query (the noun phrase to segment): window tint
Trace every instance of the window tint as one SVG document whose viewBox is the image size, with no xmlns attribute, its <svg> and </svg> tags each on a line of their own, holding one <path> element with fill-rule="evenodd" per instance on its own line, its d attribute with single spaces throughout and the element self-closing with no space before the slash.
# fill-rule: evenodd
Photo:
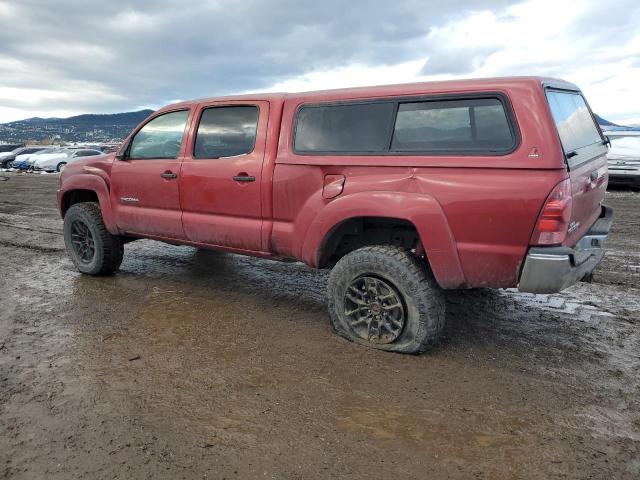
<svg viewBox="0 0 640 480">
<path fill-rule="evenodd" d="M 188 111 L 178 111 L 161 115 L 148 122 L 134 137 L 129 148 L 128 158 L 135 159 L 164 158 L 169 159 L 178 157 L 188 116 Z"/>
<path fill-rule="evenodd" d="M 194 151 L 194 158 L 214 158 L 227 157 L 245 154 L 252 151 L 255 143 L 259 113 L 259 109 L 255 106 L 235 106 L 207 108 L 203 111 L 197 132 Z"/>
<path fill-rule="evenodd" d="M 580 148 L 601 142 L 602 139 L 584 100 L 581 94 L 577 92 L 572 92 L 547 90 L 546 94 L 557 129 L 565 152 L 568 153 L 576 150 Z"/>
<path fill-rule="evenodd" d="M 399 105 L 391 148 L 392 151 L 403 152 L 462 152 L 466 151 L 497 152 L 510 150 L 515 143 L 502 102 L 497 99 L 469 99 L 463 100 L 429 101 L 425 102 L 403 103 Z"/>
<path fill-rule="evenodd" d="M 92 156 L 99 155 L 102 153 L 101 152 L 93 150 L 80 150 L 76 152 L 75 156 L 77 157 Z"/>
<path fill-rule="evenodd" d="M 388 135 L 395 105 L 391 102 L 383 103 L 316 106 L 302 107 L 298 113 L 294 145 L 296 151 L 303 152 L 339 152 L 343 153 L 370 152 L 379 152 L 387 149 Z"/>
</svg>

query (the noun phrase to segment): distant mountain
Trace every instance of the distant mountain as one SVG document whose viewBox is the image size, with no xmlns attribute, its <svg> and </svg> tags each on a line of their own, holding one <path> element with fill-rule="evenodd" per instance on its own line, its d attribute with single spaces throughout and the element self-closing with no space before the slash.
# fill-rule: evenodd
<svg viewBox="0 0 640 480">
<path fill-rule="evenodd" d="M 609 121 L 603 118 L 596 114 L 594 114 L 597 121 L 603 130 L 614 131 L 636 131 L 640 130 L 640 127 L 636 126 L 622 126 Z"/>
<path fill-rule="evenodd" d="M 599 125 L 608 127 L 609 126 L 616 127 L 620 127 L 622 126 L 613 123 L 603 118 L 596 114 L 594 114 L 595 117 Z"/>
<path fill-rule="evenodd" d="M 118 142 L 124 139 L 129 133 L 135 127 L 154 111 L 146 109 L 138 111 L 110 114 L 86 114 L 65 118 L 45 118 L 35 117 L 3 124 L 0 124 L 0 141 L 10 142 L 21 141 L 38 141 L 49 140 L 57 142 Z"/>
</svg>

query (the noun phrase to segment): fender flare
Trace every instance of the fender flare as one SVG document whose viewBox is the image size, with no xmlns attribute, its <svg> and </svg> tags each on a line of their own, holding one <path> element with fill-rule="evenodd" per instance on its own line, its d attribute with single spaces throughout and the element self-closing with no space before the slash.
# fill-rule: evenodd
<svg viewBox="0 0 640 480">
<path fill-rule="evenodd" d="M 63 215 L 64 198 L 75 190 L 87 190 L 92 191 L 97 195 L 103 219 L 105 226 L 109 232 L 115 235 L 119 234 L 110 200 L 110 193 L 108 184 L 102 176 L 96 173 L 87 173 L 87 169 L 85 166 L 85 173 L 74 174 L 63 180 L 58 193 L 58 205 L 61 215 Z"/>
<path fill-rule="evenodd" d="M 341 223 L 352 218 L 363 217 L 383 217 L 406 220 L 415 226 L 426 253 L 432 271 L 439 285 L 443 288 L 462 288 L 467 284 L 458 253 L 455 239 L 449 227 L 448 221 L 442 208 L 435 198 L 427 194 L 377 191 L 379 192 L 359 192 L 341 197 L 329 203 L 319 211 L 307 229 L 301 251 L 301 257 L 304 262 L 316 268 L 319 264 L 321 251 L 328 237 Z"/>
</svg>

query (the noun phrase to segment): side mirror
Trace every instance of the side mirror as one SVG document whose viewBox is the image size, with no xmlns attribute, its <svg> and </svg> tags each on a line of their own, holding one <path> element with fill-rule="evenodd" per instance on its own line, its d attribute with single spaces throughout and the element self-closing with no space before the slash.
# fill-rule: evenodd
<svg viewBox="0 0 640 480">
<path fill-rule="evenodd" d="M 128 138 L 121 144 L 119 149 L 117 151 L 115 157 L 116 159 L 121 161 L 125 161 L 129 160 L 128 156 L 129 148 L 131 145 L 131 138 Z"/>
<path fill-rule="evenodd" d="M 117 152 L 115 156 L 116 159 L 121 161 L 125 161 L 128 159 L 127 158 L 126 154 L 128 149 L 128 145 L 124 145 L 124 146 L 120 148 Z"/>
</svg>

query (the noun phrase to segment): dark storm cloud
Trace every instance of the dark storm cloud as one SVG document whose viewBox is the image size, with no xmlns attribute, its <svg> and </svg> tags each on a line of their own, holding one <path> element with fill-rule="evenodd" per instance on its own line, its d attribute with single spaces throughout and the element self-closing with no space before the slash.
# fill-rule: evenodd
<svg viewBox="0 0 640 480">
<path fill-rule="evenodd" d="M 273 1 L 127 1 L 38 1 L 4 2 L 0 1 L 0 87 L 27 88 L 77 93 L 77 99 L 64 95 L 47 99 L 47 108 L 118 110 L 140 105 L 161 104 L 172 99 L 214 95 L 267 87 L 297 75 L 358 63 L 365 65 L 393 64 L 428 56 L 425 39 L 431 27 L 473 10 L 504 7 L 508 1 L 468 0 L 461 2 L 407 0 L 387 1 L 355 1 L 333 0 L 305 2 L 285 0 Z M 22 97 L 4 105 L 29 108 Z"/>
</svg>

